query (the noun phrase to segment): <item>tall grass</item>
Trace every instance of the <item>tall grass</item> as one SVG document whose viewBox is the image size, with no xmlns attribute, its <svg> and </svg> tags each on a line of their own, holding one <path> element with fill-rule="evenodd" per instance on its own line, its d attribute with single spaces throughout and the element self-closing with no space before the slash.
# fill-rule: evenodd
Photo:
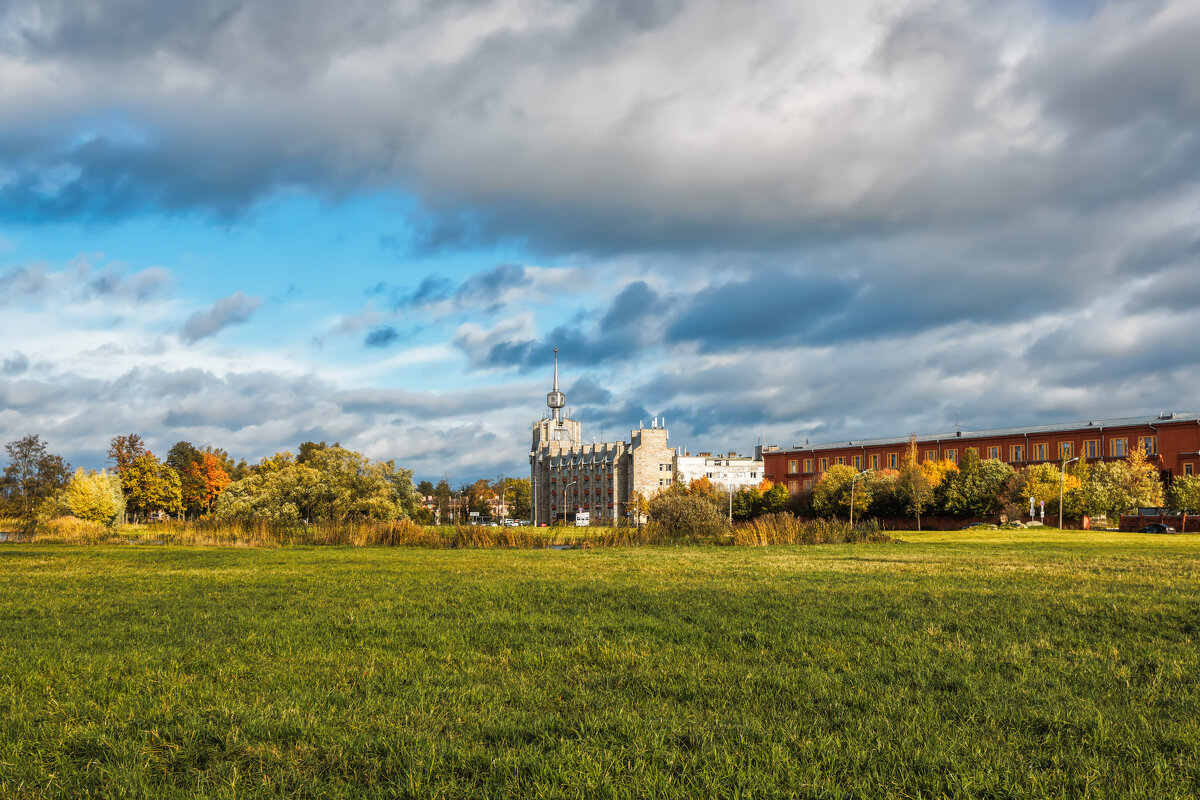
<svg viewBox="0 0 1200 800">
<path fill-rule="evenodd" d="M 539 549 L 553 547 L 603 548 L 648 545 L 726 545 L 753 546 L 795 544 L 823 544 L 890 541 L 873 522 L 852 526 L 836 520 L 801 521 L 786 512 L 738 524 L 730 531 L 702 536 L 693 532 L 671 535 L 656 527 L 549 527 L 424 526 L 410 520 L 321 522 L 306 525 L 265 519 L 174 521 L 112 528 L 71 517 L 53 519 L 40 525 L 27 541 L 85 545 L 104 544 L 137 544 L 269 548 L 299 546 L 410 547 L 433 549 L 492 548 Z"/>
<path fill-rule="evenodd" d="M 801 520 L 789 513 L 779 513 L 763 516 L 735 526 L 733 533 L 733 545 L 758 546 L 792 544 L 810 545 L 873 542 L 887 542 L 892 540 L 880 528 L 876 521 L 870 520 L 853 526 L 847 522 L 834 519 Z"/>
</svg>

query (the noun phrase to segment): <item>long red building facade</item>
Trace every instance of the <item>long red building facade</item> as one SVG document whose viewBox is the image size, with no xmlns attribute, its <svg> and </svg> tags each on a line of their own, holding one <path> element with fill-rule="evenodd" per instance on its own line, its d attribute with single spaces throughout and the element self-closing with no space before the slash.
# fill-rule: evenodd
<svg viewBox="0 0 1200 800">
<path fill-rule="evenodd" d="M 981 459 L 997 459 L 1018 467 L 1043 462 L 1061 463 L 1074 457 L 1094 461 L 1125 457 L 1135 449 L 1143 450 L 1168 483 L 1174 476 L 1200 473 L 1200 412 L 1196 412 L 975 431 L 956 431 L 915 436 L 919 459 L 960 461 L 969 449 L 975 449 Z M 842 464 L 861 469 L 898 469 L 913 437 L 905 436 L 835 442 L 800 446 L 789 449 L 763 448 L 764 476 L 776 483 L 785 483 L 793 494 L 808 491 L 830 466 Z"/>
</svg>

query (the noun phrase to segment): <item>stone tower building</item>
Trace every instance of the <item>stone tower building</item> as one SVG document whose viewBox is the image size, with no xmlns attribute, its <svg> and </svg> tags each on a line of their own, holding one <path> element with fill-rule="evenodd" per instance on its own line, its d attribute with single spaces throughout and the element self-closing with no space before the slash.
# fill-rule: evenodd
<svg viewBox="0 0 1200 800">
<path fill-rule="evenodd" d="M 582 443 L 581 424 L 564 415 L 565 395 L 559 390 L 556 348 L 553 390 L 547 394 L 548 414 L 533 424 L 530 457 L 533 525 L 574 520 L 577 512 L 586 511 L 595 522 L 611 525 L 619 521 L 636 522 L 636 505 L 631 502 L 638 494 L 648 499 L 674 481 L 674 450 L 668 447 L 668 430 L 655 419 L 651 427 L 632 430 L 629 442 Z"/>
</svg>

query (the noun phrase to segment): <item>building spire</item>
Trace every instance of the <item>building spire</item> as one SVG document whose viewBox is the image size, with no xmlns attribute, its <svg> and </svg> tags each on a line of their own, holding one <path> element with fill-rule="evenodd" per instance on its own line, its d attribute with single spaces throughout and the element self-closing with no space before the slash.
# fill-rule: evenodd
<svg viewBox="0 0 1200 800">
<path fill-rule="evenodd" d="M 559 391 L 558 372 L 558 349 L 554 348 L 554 373 L 553 388 L 551 392 L 547 394 L 547 405 L 552 411 L 556 425 L 561 425 L 561 411 L 565 404 L 565 395 Z"/>
</svg>

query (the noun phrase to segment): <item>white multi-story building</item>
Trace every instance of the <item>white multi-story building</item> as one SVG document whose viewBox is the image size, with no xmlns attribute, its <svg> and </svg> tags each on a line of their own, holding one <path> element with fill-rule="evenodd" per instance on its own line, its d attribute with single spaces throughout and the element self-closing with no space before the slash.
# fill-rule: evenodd
<svg viewBox="0 0 1200 800">
<path fill-rule="evenodd" d="M 742 456 L 736 453 L 718 454 L 702 452 L 694 456 L 687 453 L 675 456 L 675 466 L 676 480 L 685 485 L 696 479 L 705 478 L 715 487 L 724 490 L 737 490 L 760 485 L 764 476 L 764 466 L 761 451 L 756 451 L 755 457 Z"/>
</svg>

